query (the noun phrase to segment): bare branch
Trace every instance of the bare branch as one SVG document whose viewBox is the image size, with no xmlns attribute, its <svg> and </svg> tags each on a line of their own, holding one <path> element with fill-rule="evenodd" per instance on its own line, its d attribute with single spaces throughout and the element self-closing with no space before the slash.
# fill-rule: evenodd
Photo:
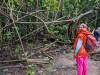
<svg viewBox="0 0 100 75">
<path fill-rule="evenodd" d="M 44 12 L 46 10 L 35 10 L 32 12 L 25 13 L 27 12 L 25 12 L 12 9 L 12 11 L 19 13 L 26 14 L 26 15 L 30 13 L 35 13 L 40 12 Z M 4 7 L 1 7 L 0 5 L 0 8 L 6 9 L 8 8 Z M 7 9 L 9 10 L 11 9 L 9 8 Z"/>
<path fill-rule="evenodd" d="M 20 60 L 12 60 L 0 61 L 0 63 L 13 63 L 17 62 L 15 63 L 22 62 L 27 62 L 29 64 L 34 64 L 32 63 L 37 64 L 49 63 L 49 59 L 46 58 L 42 59 L 28 59 L 24 58 Z"/>
<path fill-rule="evenodd" d="M 26 56 L 25 51 L 21 38 L 16 25 L 15 26 L 15 22 L 13 16 L 12 9 L 11 7 L 10 16 L 13 22 L 14 27 L 18 35 L 22 48 L 25 58 Z"/>
<path fill-rule="evenodd" d="M 24 23 L 29 24 L 27 23 L 34 24 L 41 24 L 42 23 L 43 24 L 44 22 L 45 27 L 48 29 L 46 24 L 55 23 L 60 23 L 69 22 L 73 22 L 77 21 L 83 17 L 94 12 L 94 10 L 90 10 L 86 12 L 82 14 L 81 14 L 78 16 L 71 19 L 58 21 L 45 22 L 38 17 L 36 17 L 42 21 L 43 22 L 17 22 L 20 20 L 28 16 L 33 14 L 34 13 L 29 13 L 26 15 L 22 17 L 15 21 L 15 23 Z M 6 25 L 6 26 L 2 28 L 2 30 L 7 27 L 12 25 L 12 23 L 8 25 Z"/>
<path fill-rule="evenodd" d="M 73 20 L 71 19 L 67 20 L 56 21 L 46 22 L 44 22 L 46 24 L 57 23 L 70 22 Z M 43 22 L 17 22 L 16 23 L 29 24 L 43 24 Z"/>
<path fill-rule="evenodd" d="M 90 10 L 84 13 L 79 15 L 76 19 L 77 20 L 78 20 L 85 16 L 94 12 L 94 10 Z"/>
<path fill-rule="evenodd" d="M 8 14 L 4 12 L 4 11 L 0 9 L 0 14 L 1 14 L 7 17 L 8 18 L 9 18 Z"/>
</svg>

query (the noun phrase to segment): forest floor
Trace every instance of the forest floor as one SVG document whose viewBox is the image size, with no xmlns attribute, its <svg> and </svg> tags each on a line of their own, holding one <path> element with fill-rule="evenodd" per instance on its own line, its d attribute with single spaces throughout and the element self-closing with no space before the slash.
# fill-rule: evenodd
<svg viewBox="0 0 100 75">
<path fill-rule="evenodd" d="M 72 52 L 70 51 L 67 53 L 59 53 L 55 55 L 57 56 L 54 56 L 54 61 L 51 65 L 50 63 L 48 67 L 48 65 L 45 67 L 41 67 L 40 65 L 39 69 L 38 67 L 36 71 L 34 71 L 34 74 L 32 74 L 32 71 L 31 74 L 28 75 L 76 75 L 77 75 L 76 70 L 76 68 L 77 70 L 76 65 L 74 60 L 72 60 Z M 27 67 L 24 65 L 20 63 L 21 64 L 16 64 L 5 66 L 7 67 L 1 67 L 0 65 L 0 75 L 27 75 Z M 97 55 L 92 56 L 92 58 L 89 58 L 88 65 L 89 63 L 88 68 L 88 75 L 100 75 L 100 60 L 95 60 L 97 56 L 98 57 L 100 58 L 100 53 L 99 55 L 95 56 Z M 100 47 L 99 46 L 98 51 L 100 51 Z M 46 64 L 42 65 L 42 66 L 46 66 L 44 65 Z"/>
</svg>

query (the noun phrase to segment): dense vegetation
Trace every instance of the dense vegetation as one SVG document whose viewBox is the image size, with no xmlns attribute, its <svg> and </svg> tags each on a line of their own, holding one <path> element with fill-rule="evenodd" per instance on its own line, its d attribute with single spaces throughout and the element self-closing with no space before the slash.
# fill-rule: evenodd
<svg viewBox="0 0 100 75">
<path fill-rule="evenodd" d="M 91 31 L 95 28 L 99 26 L 100 26 L 100 0 L 1 0 L 0 3 L 0 49 L 3 50 L 7 49 L 11 50 L 15 50 L 16 54 L 22 53 L 23 55 L 27 57 L 27 50 L 35 49 L 36 48 L 40 47 L 44 48 L 43 47 L 47 48 L 51 46 L 54 46 L 55 43 L 63 44 L 64 45 L 68 43 L 68 44 L 73 42 L 73 40 L 77 33 L 77 28 L 79 24 L 84 22 L 85 23 L 89 26 Z M 29 55 L 31 54 L 28 51 Z"/>
<path fill-rule="evenodd" d="M 49 57 L 51 60 L 52 58 L 51 56 L 47 54 L 48 49 L 54 50 L 51 49 L 59 46 L 65 45 L 67 44 L 68 46 L 72 44 L 75 37 L 77 33 L 77 29 L 80 23 L 85 23 L 90 27 L 90 31 L 91 31 L 95 28 L 100 27 L 100 0 L 0 0 L 0 61 L 2 64 L 2 60 L 7 63 L 14 59 L 14 61 L 20 62 L 19 59 L 25 58 L 43 58 L 43 56 Z M 28 69 L 28 75 L 33 75 L 35 74 L 31 66 Z M 4 61 L 4 60 L 8 60 L 9 61 Z M 36 63 L 35 59 L 33 62 L 35 61 Z M 42 57 L 41 55 L 42 53 Z"/>
</svg>

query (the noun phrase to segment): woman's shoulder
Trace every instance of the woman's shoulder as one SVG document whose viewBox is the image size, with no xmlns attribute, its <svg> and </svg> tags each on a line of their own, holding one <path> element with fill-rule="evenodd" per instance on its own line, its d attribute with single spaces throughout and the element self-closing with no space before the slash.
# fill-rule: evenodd
<svg viewBox="0 0 100 75">
<path fill-rule="evenodd" d="M 82 33 L 81 33 L 79 35 L 78 33 L 78 38 L 82 38 L 86 35 Z"/>
</svg>

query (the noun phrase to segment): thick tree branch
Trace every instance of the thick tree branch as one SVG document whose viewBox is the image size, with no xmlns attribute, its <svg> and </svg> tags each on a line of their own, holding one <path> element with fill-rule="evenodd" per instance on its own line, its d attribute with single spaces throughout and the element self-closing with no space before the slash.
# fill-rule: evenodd
<svg viewBox="0 0 100 75">
<path fill-rule="evenodd" d="M 12 7 L 10 13 L 10 18 L 12 19 L 15 30 L 19 38 L 23 52 L 25 57 L 26 57 L 25 50 L 23 45 L 22 40 L 20 36 L 19 32 L 15 23 L 13 16 Z"/>
<path fill-rule="evenodd" d="M 79 15 L 76 19 L 77 20 L 78 20 L 85 16 L 94 12 L 94 10 L 90 10 L 84 13 Z"/>
<path fill-rule="evenodd" d="M 27 62 L 29 64 L 38 64 L 49 63 L 49 59 L 27 59 L 25 58 L 24 60 L 24 58 L 20 60 L 12 60 L 0 61 L 0 63 L 14 63 L 23 62 Z"/>
<path fill-rule="evenodd" d="M 65 20 L 55 21 L 57 20 L 54 21 L 44 22 L 45 24 L 56 23 L 71 22 L 73 22 L 77 21 L 85 16 L 90 14 L 94 12 L 94 10 L 90 10 L 86 12 L 82 14 L 81 14 L 78 16 L 71 19 Z M 15 22 L 17 23 L 30 24 L 43 24 L 43 22 Z"/>
</svg>

